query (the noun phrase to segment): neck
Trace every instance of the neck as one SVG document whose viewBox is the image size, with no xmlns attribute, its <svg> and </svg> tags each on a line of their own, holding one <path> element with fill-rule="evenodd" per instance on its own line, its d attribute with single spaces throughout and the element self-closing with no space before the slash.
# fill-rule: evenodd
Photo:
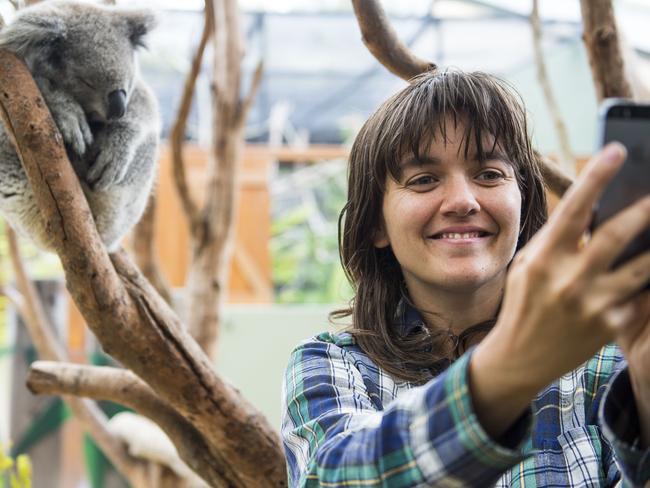
<svg viewBox="0 0 650 488">
<path fill-rule="evenodd" d="M 505 281 L 505 272 L 502 278 L 491 280 L 487 283 L 476 288 L 468 289 L 456 289 L 430 286 L 407 279 L 406 282 L 411 299 L 422 315 L 429 328 L 446 330 L 458 335 L 467 328 L 495 317 L 502 298 Z"/>
</svg>

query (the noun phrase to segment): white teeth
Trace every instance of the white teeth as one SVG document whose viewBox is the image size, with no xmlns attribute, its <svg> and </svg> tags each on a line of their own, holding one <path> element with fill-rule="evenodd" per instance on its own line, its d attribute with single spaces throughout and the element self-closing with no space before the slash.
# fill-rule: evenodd
<svg viewBox="0 0 650 488">
<path fill-rule="evenodd" d="M 481 237 L 479 232 L 470 232 L 468 233 L 444 233 L 440 235 L 441 240 L 442 239 L 465 239 Z"/>
</svg>

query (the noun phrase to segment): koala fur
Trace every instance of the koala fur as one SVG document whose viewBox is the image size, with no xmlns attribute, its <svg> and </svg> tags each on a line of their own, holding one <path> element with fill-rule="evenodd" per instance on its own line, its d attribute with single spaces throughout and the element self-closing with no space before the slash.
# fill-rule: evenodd
<svg viewBox="0 0 650 488">
<path fill-rule="evenodd" d="M 11 51 L 24 60 L 40 89 L 65 142 L 67 153 L 83 188 L 102 240 L 111 251 L 118 247 L 121 239 L 139 220 L 144 210 L 154 181 L 160 125 L 157 103 L 150 90 L 139 77 L 136 52 L 146 34 L 155 22 L 153 12 L 58 0 L 51 0 L 20 11 L 13 21 L 0 31 L 0 47 Z M 41 247 L 51 249 L 52 245 L 20 162 L 4 130 L 0 126 L 0 211 L 15 229 L 31 238 Z"/>
</svg>

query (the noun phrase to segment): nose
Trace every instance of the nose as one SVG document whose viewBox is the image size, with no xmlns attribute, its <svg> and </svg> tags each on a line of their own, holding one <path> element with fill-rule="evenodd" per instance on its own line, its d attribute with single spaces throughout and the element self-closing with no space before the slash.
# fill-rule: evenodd
<svg viewBox="0 0 650 488">
<path fill-rule="evenodd" d="M 108 95 L 108 113 L 107 115 L 108 119 L 118 119 L 124 116 L 126 109 L 126 92 L 123 90 L 115 90 Z"/>
<path fill-rule="evenodd" d="M 440 208 L 440 212 L 444 215 L 449 216 L 457 216 L 464 217 L 476 213 L 481 208 L 476 197 L 475 190 L 470 182 L 463 176 L 450 177 L 452 178 L 445 182 L 444 187 L 443 201 Z"/>
</svg>

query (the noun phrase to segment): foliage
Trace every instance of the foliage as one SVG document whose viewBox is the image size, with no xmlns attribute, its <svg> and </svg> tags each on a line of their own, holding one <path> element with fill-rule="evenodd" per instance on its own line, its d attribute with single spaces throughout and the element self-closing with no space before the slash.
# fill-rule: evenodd
<svg viewBox="0 0 650 488">
<path fill-rule="evenodd" d="M 2 443 L 0 443 L 0 488 L 5 488 L 7 479 L 9 479 L 9 488 L 31 488 L 32 484 L 32 467 L 31 462 L 28 456 L 23 454 L 19 455 L 15 460 L 8 456 Z M 6 446 L 7 450 L 11 446 Z"/>
<path fill-rule="evenodd" d="M 346 301 L 352 295 L 340 265 L 338 250 L 338 231 L 337 226 L 339 213 L 345 202 L 346 192 L 345 166 L 343 161 L 328 161 L 281 174 L 272 185 L 273 217 L 271 243 L 274 283 L 276 300 L 281 303 L 332 303 Z"/>
</svg>

